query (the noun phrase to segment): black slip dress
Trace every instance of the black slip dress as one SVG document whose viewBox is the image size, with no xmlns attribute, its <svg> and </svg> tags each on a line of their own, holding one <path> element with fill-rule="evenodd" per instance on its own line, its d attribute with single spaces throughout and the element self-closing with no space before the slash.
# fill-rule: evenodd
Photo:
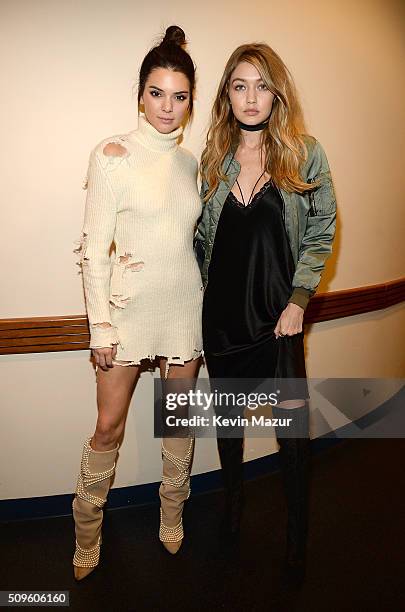
<svg viewBox="0 0 405 612">
<path fill-rule="evenodd" d="M 292 293 L 292 282 L 295 266 L 283 220 L 283 201 L 276 187 L 270 179 L 255 195 L 249 205 L 243 206 L 231 191 L 224 204 L 218 224 L 209 270 L 209 280 L 204 294 L 203 321 L 204 354 L 210 378 L 283 379 L 283 393 L 281 399 L 304 399 L 308 397 L 304 356 L 303 333 L 276 339 L 273 333 L 279 317 Z"/>
</svg>

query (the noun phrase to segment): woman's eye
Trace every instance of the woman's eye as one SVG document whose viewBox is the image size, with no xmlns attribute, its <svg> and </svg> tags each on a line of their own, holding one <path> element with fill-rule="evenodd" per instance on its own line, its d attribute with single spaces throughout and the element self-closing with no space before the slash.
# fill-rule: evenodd
<svg viewBox="0 0 405 612">
<path fill-rule="evenodd" d="M 236 91 L 240 91 L 243 90 L 245 86 L 241 84 L 237 85 L 236 84 L 235 89 Z"/>
<path fill-rule="evenodd" d="M 151 90 L 151 92 L 150 92 L 153 97 L 157 97 L 160 96 L 160 92 L 159 92 L 156 90 Z"/>
<path fill-rule="evenodd" d="M 259 85 L 259 89 L 262 90 L 266 90 L 268 89 L 266 85 L 263 83 Z"/>
<path fill-rule="evenodd" d="M 176 96 L 176 99 L 180 101 L 184 101 L 188 99 L 187 98 L 185 95 L 179 94 L 181 95 Z"/>
</svg>

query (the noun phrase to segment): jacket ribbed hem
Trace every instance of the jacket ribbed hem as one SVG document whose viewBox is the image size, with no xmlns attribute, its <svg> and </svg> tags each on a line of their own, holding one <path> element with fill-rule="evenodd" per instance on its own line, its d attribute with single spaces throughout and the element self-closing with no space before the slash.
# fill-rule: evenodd
<svg viewBox="0 0 405 612">
<path fill-rule="evenodd" d="M 305 310 L 307 307 L 310 299 L 313 294 L 313 292 L 307 289 L 303 288 L 294 288 L 293 292 L 289 300 L 290 303 L 294 303 L 296 304 Z"/>
</svg>

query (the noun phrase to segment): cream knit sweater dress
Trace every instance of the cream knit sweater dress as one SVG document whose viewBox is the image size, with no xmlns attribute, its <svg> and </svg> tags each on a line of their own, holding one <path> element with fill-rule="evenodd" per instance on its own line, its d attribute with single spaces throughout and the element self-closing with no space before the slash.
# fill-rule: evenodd
<svg viewBox="0 0 405 612">
<path fill-rule="evenodd" d="M 168 358 L 168 363 L 179 364 L 198 357 L 202 352 L 201 317 L 203 290 L 199 268 L 193 250 L 193 236 L 196 222 L 201 213 L 201 204 L 197 187 L 197 161 L 191 153 L 178 146 L 177 141 L 182 132 L 182 127 L 169 134 L 161 134 L 141 115 L 138 129 L 126 135 L 112 137 L 101 142 L 91 153 L 87 181 L 87 197 L 82 238 L 78 250 L 83 276 L 86 303 L 91 335 L 90 347 L 107 347 L 117 344 L 115 363 L 122 365 L 137 365 L 142 360 L 162 356 Z M 105 155 L 104 149 L 108 143 L 119 143 L 124 149 L 124 156 Z M 99 327 L 99 323 L 110 323 L 112 327 Z"/>
</svg>

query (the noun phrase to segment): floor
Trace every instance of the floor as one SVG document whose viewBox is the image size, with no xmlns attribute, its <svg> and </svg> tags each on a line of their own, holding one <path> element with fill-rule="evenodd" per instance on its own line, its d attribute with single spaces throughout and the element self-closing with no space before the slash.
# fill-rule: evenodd
<svg viewBox="0 0 405 612">
<path fill-rule="evenodd" d="M 233 612 L 276 611 L 353 611 L 357 608 L 367 612 L 386 610 L 393 612 L 405 610 L 405 498 L 404 493 L 405 439 L 361 439 L 345 441 L 313 457 L 307 580 L 299 593 L 286 593 L 279 584 L 284 546 L 285 508 L 279 472 L 246 483 L 247 500 L 240 543 L 234 546 L 224 546 L 217 537 L 222 501 L 222 492 L 194 496 L 189 500 L 184 515 L 186 538 L 180 551 L 175 557 L 168 554 L 158 541 L 158 504 L 106 511 L 103 535 L 102 561 L 93 574 L 78 584 L 73 578 L 71 563 L 74 542 L 72 517 L 62 517 L 3 523 L 0 527 L 0 590 L 65 590 L 70 592 L 70 611 L 208 611 L 223 610 Z"/>
</svg>

